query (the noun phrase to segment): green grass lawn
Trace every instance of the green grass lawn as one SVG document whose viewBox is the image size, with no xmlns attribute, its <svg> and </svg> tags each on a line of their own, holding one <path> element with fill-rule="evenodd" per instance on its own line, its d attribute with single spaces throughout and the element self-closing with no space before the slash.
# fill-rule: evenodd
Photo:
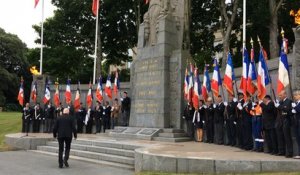
<svg viewBox="0 0 300 175">
<path fill-rule="evenodd" d="M 10 149 L 6 144 L 5 146 L 4 139 L 5 135 L 11 133 L 16 133 L 21 131 L 21 113 L 11 112 L 0 112 L 0 151 L 10 150 Z"/>
</svg>

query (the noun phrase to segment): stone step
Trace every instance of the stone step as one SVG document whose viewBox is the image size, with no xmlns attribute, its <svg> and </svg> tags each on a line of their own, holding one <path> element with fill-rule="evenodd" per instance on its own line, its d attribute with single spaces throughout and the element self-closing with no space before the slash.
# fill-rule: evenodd
<svg viewBox="0 0 300 175">
<path fill-rule="evenodd" d="M 108 154 L 85 151 L 73 149 L 71 147 L 70 154 L 71 155 L 92 159 L 112 162 L 125 164 L 134 166 L 134 158 L 126 157 L 122 156 L 112 155 Z M 50 152 L 54 153 L 58 153 L 58 147 L 48 146 L 39 146 L 38 145 L 37 150 Z"/>
<path fill-rule="evenodd" d="M 178 129 L 168 128 L 164 128 L 166 129 L 162 129 L 162 133 L 184 133 L 184 130 L 182 129 Z"/>
<path fill-rule="evenodd" d="M 188 135 L 185 133 L 159 133 L 159 137 L 163 137 L 174 138 L 185 137 Z"/>
<path fill-rule="evenodd" d="M 101 153 L 109 154 L 114 155 L 129 157 L 134 157 L 134 152 L 133 150 L 117 149 L 118 148 L 103 147 L 88 145 L 72 144 L 71 147 L 72 149 L 86 151 Z M 58 142 L 48 142 L 47 145 L 48 146 L 58 147 Z"/>
<path fill-rule="evenodd" d="M 75 160 L 77 160 L 85 162 L 97 164 L 102 165 L 110 166 L 124 169 L 133 170 L 134 170 L 134 166 L 133 165 L 129 165 L 118 163 L 106 161 L 92 159 L 70 155 L 70 159 Z M 42 154 L 54 156 L 59 156 L 57 155 L 59 154 L 50 152 L 38 150 L 28 150 L 31 152 Z"/>
<path fill-rule="evenodd" d="M 136 150 L 134 149 L 142 147 L 141 145 L 127 144 L 117 143 L 119 142 L 113 141 L 95 141 L 80 139 L 78 139 L 71 142 L 75 144 L 86 145 L 102 147 L 106 147 L 119 149 L 132 150 Z"/>
<path fill-rule="evenodd" d="M 153 139 L 154 141 L 169 142 L 175 142 L 173 143 L 178 142 L 186 142 L 191 141 L 191 138 L 187 137 L 172 138 L 164 137 L 154 137 Z"/>
</svg>

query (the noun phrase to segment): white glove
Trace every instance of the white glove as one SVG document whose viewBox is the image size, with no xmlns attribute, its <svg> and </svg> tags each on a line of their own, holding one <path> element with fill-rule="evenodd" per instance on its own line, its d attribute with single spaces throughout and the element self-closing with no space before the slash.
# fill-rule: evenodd
<svg viewBox="0 0 300 175">
<path fill-rule="evenodd" d="M 233 102 L 237 102 L 237 98 L 233 98 Z"/>
<path fill-rule="evenodd" d="M 224 106 L 228 106 L 228 103 L 226 102 L 224 102 Z"/>
<path fill-rule="evenodd" d="M 204 109 L 207 109 L 207 106 L 205 105 L 203 105 Z"/>
<path fill-rule="evenodd" d="M 276 108 L 278 108 L 280 104 L 279 103 L 275 101 L 274 104 Z"/>
<path fill-rule="evenodd" d="M 295 114 L 296 114 L 296 110 L 294 109 L 292 109 L 292 113 Z"/>
<path fill-rule="evenodd" d="M 216 108 L 216 104 L 213 104 L 213 108 Z"/>
<path fill-rule="evenodd" d="M 235 125 L 238 123 L 234 122 L 233 121 L 234 125 Z"/>
<path fill-rule="evenodd" d="M 258 105 L 256 103 L 252 102 L 252 106 Z"/>
<path fill-rule="evenodd" d="M 254 106 L 250 109 L 255 110 Z"/>
<path fill-rule="evenodd" d="M 249 102 L 244 103 L 243 107 L 245 107 L 249 104 L 248 103 Z"/>
<path fill-rule="evenodd" d="M 185 116 L 181 117 L 184 119 L 185 119 Z"/>
<path fill-rule="evenodd" d="M 240 110 L 242 110 L 243 109 L 240 102 L 239 104 L 238 102 L 237 108 Z"/>
<path fill-rule="evenodd" d="M 261 100 L 259 100 L 259 104 L 263 103 L 263 101 Z"/>
<path fill-rule="evenodd" d="M 205 121 L 202 121 L 203 124 L 205 124 Z"/>
<path fill-rule="evenodd" d="M 123 101 L 123 98 L 120 98 L 121 101 Z"/>
<path fill-rule="evenodd" d="M 274 101 L 277 103 L 279 103 L 279 100 L 277 99 Z"/>
<path fill-rule="evenodd" d="M 106 109 L 105 105 L 104 107 L 103 105 L 103 109 Z"/>
<path fill-rule="evenodd" d="M 295 108 L 296 107 L 296 103 L 292 103 L 292 107 Z"/>
</svg>

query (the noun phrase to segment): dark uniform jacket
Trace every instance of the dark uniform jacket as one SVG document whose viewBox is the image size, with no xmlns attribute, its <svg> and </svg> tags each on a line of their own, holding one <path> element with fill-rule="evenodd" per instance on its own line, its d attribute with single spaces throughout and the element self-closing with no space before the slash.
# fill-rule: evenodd
<svg viewBox="0 0 300 175">
<path fill-rule="evenodd" d="M 33 116 L 34 120 L 43 120 L 44 117 L 42 108 L 40 106 L 39 109 L 37 109 L 33 110 Z"/>
<path fill-rule="evenodd" d="M 121 108 L 123 113 L 124 110 L 125 111 L 130 111 L 130 105 L 131 101 L 129 97 L 127 97 L 123 99 Z"/>
<path fill-rule="evenodd" d="M 208 122 L 213 122 L 214 120 L 214 111 L 213 104 L 209 105 L 211 106 L 207 106 L 206 110 L 205 108 L 206 120 Z"/>
<path fill-rule="evenodd" d="M 271 100 L 267 105 L 263 103 L 260 104 L 260 105 L 262 109 L 263 124 L 263 128 L 266 129 L 271 129 L 275 128 L 275 123 L 277 115 L 277 111 L 273 102 Z"/>
<path fill-rule="evenodd" d="M 103 107 L 103 112 L 102 115 L 103 113 L 103 118 L 108 120 L 110 118 L 111 114 L 111 106 L 105 106 L 107 107 Z"/>
<path fill-rule="evenodd" d="M 292 101 L 290 99 L 286 98 L 285 100 L 279 102 L 279 105 L 277 109 L 278 109 L 278 115 L 276 123 L 277 126 L 280 126 L 285 123 L 287 124 L 291 124 L 291 120 L 293 115 L 291 111 L 292 111 Z"/>
<path fill-rule="evenodd" d="M 53 136 L 59 138 L 72 138 L 72 133 L 73 133 L 75 138 L 77 138 L 77 134 L 75 126 L 75 124 L 69 115 L 62 114 L 64 115 L 57 118 L 59 119 L 57 119 L 53 129 Z"/>
<path fill-rule="evenodd" d="M 45 114 L 45 118 L 48 119 L 54 119 L 55 113 L 55 109 L 51 104 L 50 108 L 48 105 L 44 107 L 46 108 L 44 109 L 45 113 L 43 114 Z"/>
<path fill-rule="evenodd" d="M 224 123 L 224 113 L 225 107 L 223 103 L 224 102 L 220 102 L 222 103 L 216 104 L 216 108 L 214 108 L 214 123 Z"/>
<path fill-rule="evenodd" d="M 228 118 L 230 121 L 236 121 L 237 117 L 237 109 L 236 107 L 238 103 L 236 102 L 232 102 L 234 101 L 230 102 L 229 102 L 226 108 L 227 112 Z"/>
<path fill-rule="evenodd" d="M 26 109 L 25 107 L 23 110 L 23 112 L 22 119 L 26 121 L 28 121 L 32 120 L 33 116 L 32 118 L 32 109 L 30 108 Z"/>
<path fill-rule="evenodd" d="M 192 120 L 193 119 L 194 111 L 195 113 L 195 108 L 191 106 L 186 106 L 186 108 L 184 110 L 184 118 L 187 120 Z"/>
</svg>

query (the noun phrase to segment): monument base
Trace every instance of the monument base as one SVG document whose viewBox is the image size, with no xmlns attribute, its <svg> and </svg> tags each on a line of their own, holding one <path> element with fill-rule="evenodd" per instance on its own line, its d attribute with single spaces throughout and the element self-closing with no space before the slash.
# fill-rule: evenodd
<svg viewBox="0 0 300 175">
<path fill-rule="evenodd" d="M 130 127 L 115 127 L 115 129 L 110 131 L 109 136 L 120 138 L 135 139 L 149 140 L 153 140 L 153 137 L 159 136 L 158 135 L 161 131 L 161 129 L 157 128 L 148 128 Z"/>
</svg>

